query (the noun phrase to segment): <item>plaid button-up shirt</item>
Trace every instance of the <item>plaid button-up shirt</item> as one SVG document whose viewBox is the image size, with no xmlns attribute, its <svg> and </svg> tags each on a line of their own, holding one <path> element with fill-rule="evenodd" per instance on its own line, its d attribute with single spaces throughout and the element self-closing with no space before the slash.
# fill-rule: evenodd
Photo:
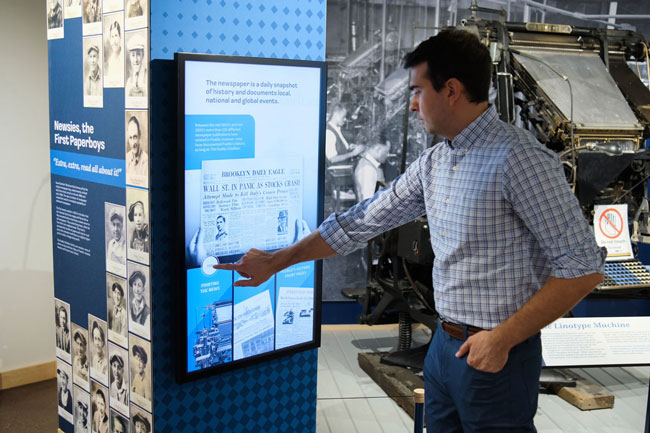
<svg viewBox="0 0 650 433">
<path fill-rule="evenodd" d="M 557 156 L 542 145 L 528 132 L 500 121 L 494 108 L 490 107 L 451 142 L 445 141 L 427 150 L 385 189 L 343 213 L 330 215 L 319 228 L 322 237 L 338 254 L 346 254 L 364 245 L 374 236 L 426 214 L 429 222 L 431 242 L 435 256 L 433 268 L 433 283 L 437 311 L 443 319 L 492 330 L 521 308 L 550 277 L 573 278 L 603 271 L 606 250 L 597 246 L 592 230 L 582 214 L 580 207 L 567 182 Z"/>
</svg>

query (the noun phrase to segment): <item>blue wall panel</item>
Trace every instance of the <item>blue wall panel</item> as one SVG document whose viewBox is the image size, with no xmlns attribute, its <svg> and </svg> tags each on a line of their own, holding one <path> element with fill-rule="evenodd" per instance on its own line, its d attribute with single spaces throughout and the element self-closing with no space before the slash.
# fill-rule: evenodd
<svg viewBox="0 0 650 433">
<path fill-rule="evenodd" d="M 317 350 L 312 350 L 217 375 L 185 384 L 177 384 L 175 380 L 175 357 L 174 326 L 184 326 L 175 318 L 176 282 L 173 271 L 176 266 L 172 242 L 176 208 L 174 179 L 170 174 L 176 171 L 175 149 L 176 143 L 176 97 L 175 66 L 171 60 L 175 51 L 236 55 L 321 60 L 325 58 L 325 0 L 273 1 L 174 0 L 152 2 L 151 7 L 151 171 L 152 259 L 154 383 L 154 425 L 157 432 L 314 432 L 316 422 Z"/>
<path fill-rule="evenodd" d="M 177 0 L 173 1 L 153 1 L 151 16 L 152 59 L 173 59 L 173 52 L 189 52 L 261 57 L 301 59 L 306 60 L 325 60 L 325 50 L 326 0 L 279 1 L 255 0 L 226 1 L 222 0 Z"/>
</svg>

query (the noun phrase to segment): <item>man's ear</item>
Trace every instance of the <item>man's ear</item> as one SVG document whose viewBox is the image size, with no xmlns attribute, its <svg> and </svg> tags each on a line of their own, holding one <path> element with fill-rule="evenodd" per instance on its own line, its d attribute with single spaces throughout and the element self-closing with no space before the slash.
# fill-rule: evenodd
<svg viewBox="0 0 650 433">
<path fill-rule="evenodd" d="M 445 84 L 447 94 L 450 105 L 455 105 L 461 97 L 464 91 L 464 86 L 458 79 L 454 78 L 450 78 Z"/>
</svg>

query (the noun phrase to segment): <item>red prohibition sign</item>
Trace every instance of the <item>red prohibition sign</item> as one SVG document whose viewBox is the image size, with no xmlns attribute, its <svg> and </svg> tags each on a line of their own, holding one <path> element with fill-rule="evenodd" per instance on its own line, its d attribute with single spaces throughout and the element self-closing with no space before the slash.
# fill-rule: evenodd
<svg viewBox="0 0 650 433">
<path fill-rule="evenodd" d="M 611 208 L 604 211 L 601 215 L 599 222 L 600 229 L 602 234 L 606 237 L 610 239 L 614 239 L 618 237 L 622 233 L 623 229 L 623 219 L 620 213 L 614 208 Z M 606 216 L 609 213 L 615 213 L 618 218 L 618 224 L 620 224 L 620 227 L 616 227 L 618 226 Z M 606 233 L 605 228 L 610 226 L 616 233 L 613 235 Z"/>
</svg>

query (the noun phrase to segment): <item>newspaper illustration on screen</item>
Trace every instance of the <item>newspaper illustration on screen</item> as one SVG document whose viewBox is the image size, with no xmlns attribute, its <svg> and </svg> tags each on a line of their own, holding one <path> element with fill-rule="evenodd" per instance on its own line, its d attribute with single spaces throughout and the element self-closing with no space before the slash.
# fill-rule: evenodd
<svg viewBox="0 0 650 433">
<path fill-rule="evenodd" d="M 313 337 L 314 293 L 314 289 L 310 287 L 279 287 L 278 292 L 276 316 L 276 349 L 287 347 L 298 344 L 311 341 Z"/>
<path fill-rule="evenodd" d="M 234 305 L 234 328 L 233 339 L 234 359 L 240 359 L 271 351 L 273 350 L 274 330 L 274 322 L 271 304 L 270 294 L 267 290 Z"/>
<path fill-rule="evenodd" d="M 302 158 L 256 158 L 236 160 L 211 160 L 202 162 L 201 183 L 201 226 L 207 255 L 216 257 L 243 254 L 251 248 L 270 250 L 280 249 L 293 243 L 296 237 L 296 229 L 302 221 L 303 179 Z"/>
</svg>

